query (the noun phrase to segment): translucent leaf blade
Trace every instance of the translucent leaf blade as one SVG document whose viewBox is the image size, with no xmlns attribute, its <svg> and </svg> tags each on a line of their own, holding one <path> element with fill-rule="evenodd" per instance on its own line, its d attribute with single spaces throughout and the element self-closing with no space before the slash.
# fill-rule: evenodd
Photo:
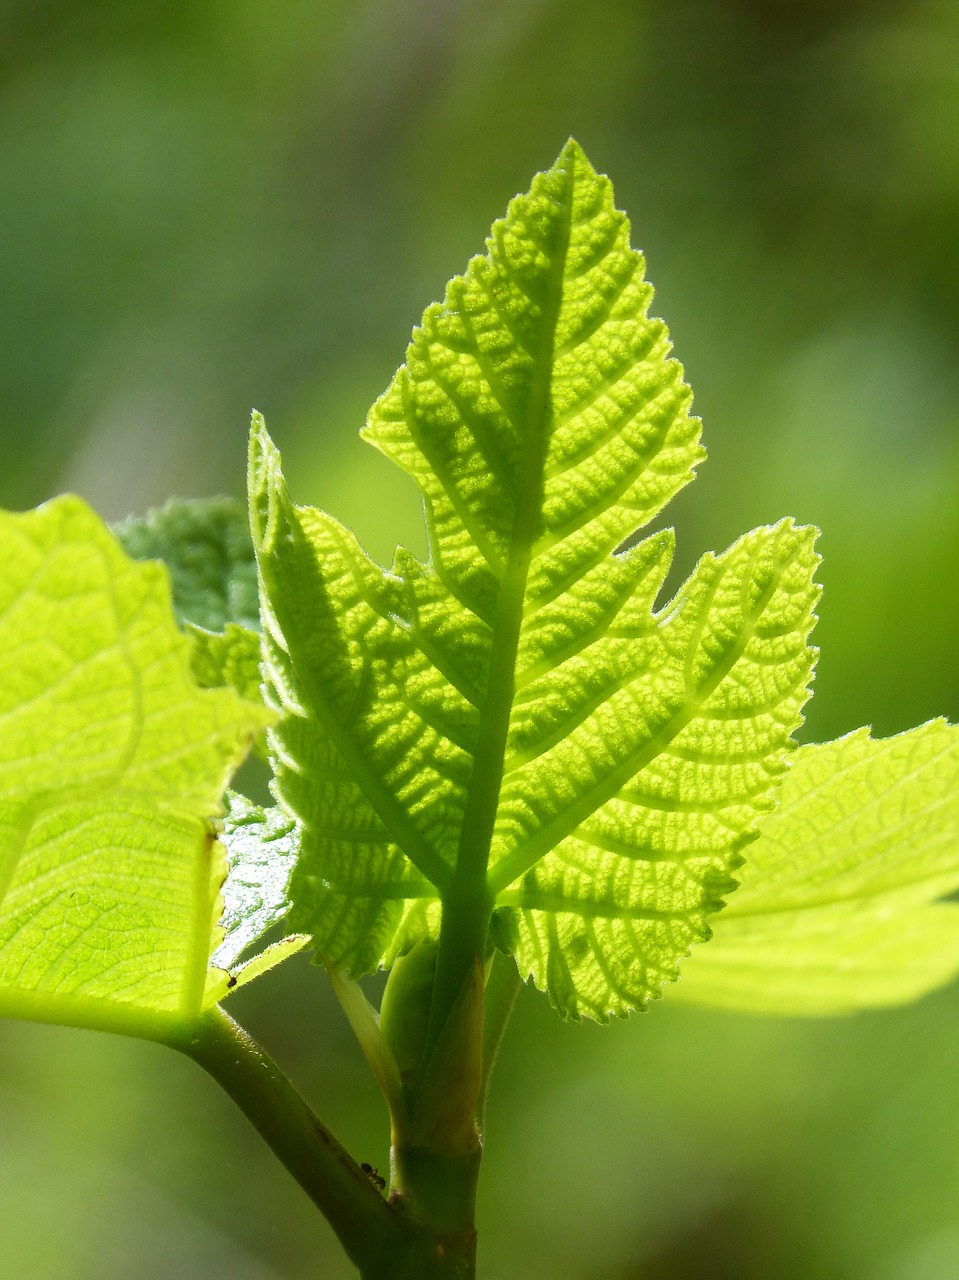
<svg viewBox="0 0 959 1280">
<path fill-rule="evenodd" d="M 692 943 L 709 936 L 707 917 L 736 885 L 730 876 L 772 797 L 806 698 L 813 657 L 807 643 L 817 595 L 812 531 L 785 523 L 747 535 L 720 557 L 706 556 L 677 598 L 653 624 L 636 620 L 623 637 L 608 634 L 552 673 L 542 695 L 533 686 L 513 768 L 504 780 L 494 844 L 493 881 L 503 886 L 498 902 L 516 908 L 513 947 L 520 963 L 566 1015 L 604 1017 L 644 1005 L 670 979 Z"/>
<path fill-rule="evenodd" d="M 192 642 L 190 659 L 193 676 L 202 688 L 230 687 L 247 700 L 256 701 L 260 699 L 260 672 L 261 638 L 259 633 L 234 623 L 227 623 L 224 632 L 212 632 L 188 625 L 187 632 Z"/>
<path fill-rule="evenodd" d="M 221 497 L 195 500 L 172 499 L 161 508 L 151 510 L 142 516 L 132 516 L 111 526 L 113 532 L 132 559 L 163 561 L 170 573 L 175 614 L 192 639 L 191 664 L 194 676 L 202 688 L 232 687 L 242 697 L 254 701 L 260 698 L 260 646 L 257 572 L 246 507 L 232 498 Z"/>
<path fill-rule="evenodd" d="M 765 1013 L 824 1014 L 905 1002 L 949 980 L 959 971 L 959 907 L 937 900 L 959 888 L 959 728 L 937 721 L 889 739 L 873 740 L 865 729 L 831 743 L 800 748 L 782 790 L 781 806 L 763 822 L 760 838 L 750 848 L 740 890 L 713 923 L 714 937 L 686 963 L 675 996 L 687 1001 Z"/>
<path fill-rule="evenodd" d="M 291 927 L 311 932 L 332 962 L 356 974 L 372 970 L 405 938 L 404 919 L 437 908 L 438 886 L 451 869 L 441 851 L 445 801 L 455 796 L 433 739 L 423 742 L 424 727 L 407 705 L 405 675 L 417 652 L 392 612 L 397 585 L 365 557 L 350 534 L 329 517 L 291 504 L 281 475 L 279 457 L 260 420 L 255 420 L 251 441 L 250 487 L 252 522 L 263 588 L 264 674 L 269 697 L 281 715 L 270 736 L 277 797 L 299 823 L 301 856 L 291 881 Z"/>
<path fill-rule="evenodd" d="M 0 700 L 0 1006 L 5 1014 L 155 1033 L 190 1023 L 202 998 L 225 863 L 212 825 L 226 781 L 268 716 L 227 690 L 201 692 L 190 677 L 187 642 L 174 625 L 166 572 L 161 566 L 133 563 L 86 504 L 68 496 L 24 515 L 0 514 L 0 652 L 4 653 Z"/>
<path fill-rule="evenodd" d="M 426 564 L 401 551 L 388 572 L 370 563 L 336 521 L 289 502 L 266 433 L 254 428 L 251 490 L 273 695 L 282 716 L 274 735 L 279 796 L 304 827 L 303 858 L 291 884 L 298 927 L 311 929 L 321 949 L 354 974 L 437 930 L 441 901 L 497 899 L 496 934 L 566 1013 L 602 1017 L 645 1003 L 707 924 L 755 818 L 771 801 L 806 691 L 813 656 L 807 642 L 815 597 L 810 533 L 786 524 L 754 533 L 720 558 L 709 558 L 666 616 L 654 612 L 673 546 L 667 533 L 614 555 L 690 479 L 701 456 L 698 422 L 662 322 L 647 315 L 651 292 L 609 185 L 572 142 L 493 228 L 486 250 L 426 313 L 391 386 L 372 411 L 363 435 L 413 476 L 425 499 L 430 555 Z M 624 837 L 618 850 L 602 847 L 603 832 L 639 775 L 675 818 L 669 868 Z M 665 757 L 735 749 L 751 752 L 747 779 L 724 775 L 719 761 Z M 615 937 L 583 943 L 587 915 L 602 932 L 615 916 Z M 717 815 L 707 835 L 689 805 L 708 804 Z M 681 790 L 691 774 L 698 787 L 684 814 Z M 635 934 L 640 914 L 667 926 Z M 292 547 L 300 568 L 283 567 Z"/>
<path fill-rule="evenodd" d="M 698 420 L 689 417 L 690 394 L 677 361 L 666 359 L 670 346 L 664 324 L 646 315 L 653 291 L 643 278 L 643 256 L 629 246 L 629 222 L 614 206 L 611 182 L 595 172 L 576 143 L 569 142 L 550 171 L 537 175 L 529 193 L 512 201 L 506 217 L 493 225 L 485 256 L 473 258 L 465 275 L 450 282 L 444 302 L 428 308 L 407 352 L 407 362 L 372 411 L 363 435 L 413 476 L 427 500 L 434 559 L 451 594 L 487 621 L 495 614 L 502 579 L 518 555 L 527 559 L 536 544 L 529 594 L 538 602 L 605 556 L 650 519 L 689 480 L 702 456 Z"/>
</svg>

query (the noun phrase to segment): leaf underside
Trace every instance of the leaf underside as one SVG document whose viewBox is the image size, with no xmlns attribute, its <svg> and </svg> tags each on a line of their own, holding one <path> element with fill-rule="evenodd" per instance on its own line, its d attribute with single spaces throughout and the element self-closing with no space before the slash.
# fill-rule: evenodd
<svg viewBox="0 0 959 1280">
<path fill-rule="evenodd" d="M 267 694 L 282 716 L 271 734 L 278 798 L 301 826 L 302 852 L 291 882 L 293 926 L 310 932 L 323 953 L 355 975 L 374 969 L 438 928 L 443 900 L 466 874 L 483 876 L 496 907 L 492 934 L 566 1015 L 604 1018 L 646 1004 L 709 925 L 760 815 L 770 808 L 806 695 L 814 655 L 808 644 L 815 602 L 813 532 L 786 521 L 750 532 L 720 556 L 706 555 L 672 602 L 655 608 L 674 545 L 668 531 L 617 552 L 691 477 L 703 454 L 689 396 L 662 322 L 646 315 L 652 292 L 607 181 L 572 142 L 492 229 L 486 250 L 425 314 L 393 383 L 372 411 L 363 435 L 414 478 L 425 499 L 430 554 L 425 564 L 401 549 L 388 572 L 373 563 L 334 518 L 289 501 L 275 448 L 257 418 L 251 440 L 251 516 L 261 580 Z"/>
<path fill-rule="evenodd" d="M 267 715 L 228 690 L 200 691 L 190 676 L 188 642 L 175 626 L 166 571 L 159 565 L 132 562 L 96 515 L 78 498 L 63 497 L 23 516 L 0 512 L 0 651 L 3 665 L 0 686 L 0 1013 L 161 1036 L 190 1024 L 202 1005 L 225 862 L 213 821 L 227 780 Z"/>
<path fill-rule="evenodd" d="M 223 935 L 212 956 L 212 964 L 230 974 L 228 990 L 242 985 L 302 947 L 310 939 L 302 935 L 291 935 L 280 939 L 255 956 L 244 958 L 269 930 L 282 923 L 289 909 L 288 885 L 299 847 L 299 837 L 295 822 L 274 808 L 264 810 L 238 793 L 226 792 L 222 839 L 226 847 L 229 872 L 222 891 L 222 913 L 218 924 Z"/>
<path fill-rule="evenodd" d="M 687 1001 L 763 1013 L 790 1014 L 835 1014 L 912 1000 L 959 973 L 959 905 L 938 900 L 959 889 L 959 728 L 938 720 L 895 737 L 874 741 L 864 729 L 831 743 L 801 747 L 782 789 L 779 809 L 763 822 L 760 838 L 751 846 L 740 889 L 714 923 L 714 939 L 687 962 L 674 995 Z"/>
</svg>

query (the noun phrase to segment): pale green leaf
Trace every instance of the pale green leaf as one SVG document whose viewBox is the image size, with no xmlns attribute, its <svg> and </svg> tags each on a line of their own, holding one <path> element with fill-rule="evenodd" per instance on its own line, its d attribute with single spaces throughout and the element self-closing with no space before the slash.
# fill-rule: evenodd
<svg viewBox="0 0 959 1280">
<path fill-rule="evenodd" d="M 517 961 L 568 1011 L 598 1016 L 623 1012 L 676 976 L 676 963 L 693 942 L 710 936 L 706 918 L 736 884 L 729 878 L 762 813 L 768 810 L 784 761 L 789 734 L 799 724 L 811 662 L 806 642 L 814 603 L 812 535 L 786 523 L 749 533 L 720 557 L 705 556 L 677 598 L 650 623 L 626 622 L 630 636 L 593 643 L 588 667 L 563 680 L 568 663 L 543 683 L 535 724 L 549 746 L 542 757 L 526 751 L 505 779 L 500 806 L 526 838 L 492 875 L 503 886 L 498 901 L 513 906 Z M 528 834 L 530 808 L 541 826 Z M 597 695 L 608 700 L 593 713 Z"/>
<path fill-rule="evenodd" d="M 224 632 L 210 632 L 188 624 L 186 630 L 192 641 L 191 658 L 191 671 L 201 688 L 231 687 L 248 700 L 260 700 L 260 656 L 261 638 L 259 633 L 234 623 L 227 623 Z"/>
<path fill-rule="evenodd" d="M 105 1027 L 163 1038 L 189 1027 L 202 1005 L 225 865 L 215 825 L 225 784 L 267 715 L 229 690 L 199 691 L 189 672 L 189 644 L 174 624 L 166 569 L 130 560 L 96 515 L 77 498 L 64 497 L 25 515 L 0 513 L 0 1012 L 9 1016 Z"/>
<path fill-rule="evenodd" d="M 230 622 L 255 631 L 259 626 L 256 569 L 245 506 L 233 498 L 219 497 L 193 500 L 172 499 L 161 508 L 117 522 L 111 528 L 129 555 L 138 560 L 161 559 L 168 567 L 172 581 L 174 610 L 181 621 L 212 631 L 223 631 Z"/>
<path fill-rule="evenodd" d="M 892 738 L 874 741 L 864 729 L 832 743 L 800 747 L 782 789 L 779 809 L 763 821 L 760 838 L 751 846 L 740 889 L 713 924 L 714 939 L 685 962 L 676 996 L 691 1002 L 776 1014 L 828 1014 L 909 1001 L 959 973 L 959 905 L 938 900 L 959 889 L 959 728 L 937 721 Z"/>
<path fill-rule="evenodd" d="M 209 1007 L 222 1001 L 227 995 L 252 981 L 302 950 L 311 940 L 307 934 L 288 934 L 269 944 L 241 964 L 235 971 L 231 972 L 225 986 L 215 983 L 208 983 L 204 1007 Z"/>
<path fill-rule="evenodd" d="M 668 532 L 617 552 L 690 478 L 702 455 L 698 425 L 663 323 L 647 316 L 651 290 L 609 186 L 573 142 L 493 228 L 486 250 L 425 314 L 402 368 L 371 414 L 364 436 L 411 474 L 425 497 L 430 554 L 426 564 L 400 550 L 389 573 L 373 563 L 335 519 L 289 501 L 276 452 L 258 419 L 251 441 L 250 498 L 265 630 L 265 679 L 281 718 L 272 736 L 279 798 L 302 825 L 302 854 L 291 883 L 294 925 L 312 932 L 321 950 L 355 975 L 437 931 L 442 903 L 474 893 L 498 904 L 493 932 L 566 1014 L 603 1017 L 645 1004 L 708 925 L 759 814 L 769 808 L 800 713 L 813 660 L 807 641 L 816 594 L 811 532 L 786 522 L 752 532 L 719 557 L 707 556 L 671 605 L 655 610 L 673 548 Z"/>
<path fill-rule="evenodd" d="M 202 1003 L 203 1011 L 208 1010 L 221 1003 L 234 992 L 299 952 L 311 942 L 308 934 L 285 934 L 278 939 L 266 945 L 231 969 L 220 968 L 213 960 L 208 971 Z"/>
</svg>

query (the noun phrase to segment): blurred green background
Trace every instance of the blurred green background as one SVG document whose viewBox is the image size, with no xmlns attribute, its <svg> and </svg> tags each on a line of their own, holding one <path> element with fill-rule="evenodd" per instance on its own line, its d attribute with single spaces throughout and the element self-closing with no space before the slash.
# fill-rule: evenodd
<svg viewBox="0 0 959 1280">
<path fill-rule="evenodd" d="M 0 505 L 21 508 L 73 488 L 112 519 L 178 494 L 240 493 L 249 408 L 261 409 L 285 455 L 293 494 L 347 519 L 381 559 L 397 540 L 423 547 L 417 499 L 404 480 L 355 437 L 369 403 L 386 385 L 422 309 L 481 244 L 489 223 L 573 133 L 617 185 L 702 414 L 710 460 L 668 513 L 679 534 L 678 571 L 755 524 L 790 514 L 822 526 L 821 668 L 805 736 L 824 739 L 868 722 L 885 735 L 941 713 L 959 721 L 959 362 L 959 7 L 954 0 L 350 0 L 0 0 Z M 609 1028 L 564 1026 L 534 993 L 524 992 L 493 1091 L 480 1219 L 483 1280 L 953 1280 L 959 1273 L 959 991 L 946 990 L 912 1008 L 838 1021 L 792 1022 L 698 1013 L 668 1005 Z M 0 1026 L 0 1276 L 21 1280 L 300 1280 L 351 1275 L 324 1223 L 243 1121 L 194 1066 L 157 1047 L 90 1033 L 14 1024 Z M 269 1045 L 360 1159 L 386 1164 L 386 1115 L 322 975 L 299 958 L 237 997 L 235 1013 Z"/>
</svg>

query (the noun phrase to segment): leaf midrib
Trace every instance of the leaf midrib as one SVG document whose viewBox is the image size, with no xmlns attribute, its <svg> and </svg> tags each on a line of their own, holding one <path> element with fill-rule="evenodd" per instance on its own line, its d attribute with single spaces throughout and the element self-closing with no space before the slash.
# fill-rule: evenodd
<svg viewBox="0 0 959 1280">
<path fill-rule="evenodd" d="M 505 765 L 506 745 L 516 685 L 516 667 L 528 575 L 532 560 L 533 536 L 541 511 L 548 438 L 553 416 L 551 390 L 557 325 L 563 298 L 565 271 L 572 228 L 572 207 L 576 160 L 572 156 L 566 182 L 562 241 L 556 251 L 549 295 L 543 309 L 542 347 L 534 367 L 524 426 L 519 472 L 520 480 L 508 560 L 500 585 L 492 637 L 486 699 L 481 711 L 472 773 L 465 807 L 454 877 L 462 883 L 485 886 L 489 855 Z"/>
</svg>

